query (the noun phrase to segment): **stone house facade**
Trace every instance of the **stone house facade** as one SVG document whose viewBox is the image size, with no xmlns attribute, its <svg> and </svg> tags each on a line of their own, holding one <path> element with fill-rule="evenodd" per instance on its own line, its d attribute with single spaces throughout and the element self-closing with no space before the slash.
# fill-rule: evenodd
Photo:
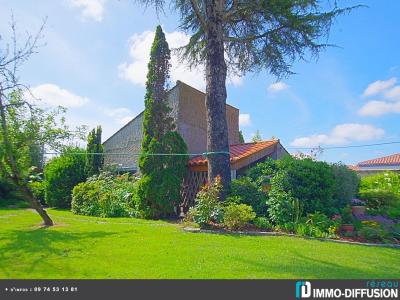
<svg viewBox="0 0 400 300">
<path fill-rule="evenodd" d="M 178 80 L 177 83 L 168 93 L 168 103 L 171 109 L 171 115 L 175 122 L 177 130 L 181 135 L 187 144 L 189 153 L 194 155 L 204 153 L 207 149 L 207 130 L 206 117 L 205 94 L 198 90 Z M 115 133 L 103 143 L 105 156 L 104 157 L 104 165 L 115 165 L 118 169 L 133 172 L 138 171 L 138 155 L 141 151 L 141 147 L 143 135 L 143 111 Z M 226 104 L 226 111 L 229 135 L 229 144 L 239 144 L 239 110 L 233 106 Z"/>
</svg>

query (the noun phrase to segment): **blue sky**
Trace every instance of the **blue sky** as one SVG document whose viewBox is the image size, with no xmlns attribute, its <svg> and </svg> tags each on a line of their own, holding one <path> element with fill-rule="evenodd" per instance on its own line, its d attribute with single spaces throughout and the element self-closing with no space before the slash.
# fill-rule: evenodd
<svg viewBox="0 0 400 300">
<path fill-rule="evenodd" d="M 366 4 L 369 8 L 360 8 L 347 15 L 339 17 L 333 26 L 328 42 L 340 46 L 330 48 L 320 54 L 318 61 L 298 62 L 293 65 L 294 75 L 279 81 L 265 72 L 258 74 L 248 74 L 241 78 L 231 76 L 228 80 L 228 102 L 241 110 L 241 127 L 247 141 L 259 129 L 264 140 L 274 136 L 280 138 L 283 145 L 292 153 L 298 151 L 293 147 L 342 146 L 400 141 L 400 41 L 399 37 L 400 27 L 400 1 L 393 0 L 371 1 L 349 1 L 340 2 L 344 5 Z M 0 0 L 0 33 L 7 39 L 11 12 L 16 19 L 21 37 L 26 30 L 33 32 L 39 27 L 43 18 L 48 17 L 43 40 L 46 44 L 21 70 L 21 79 L 32 87 L 32 91 L 49 105 L 62 105 L 68 107 L 67 122 L 73 126 L 85 124 L 91 127 L 101 123 L 106 138 L 143 109 L 144 86 L 148 50 L 156 26 L 161 23 L 171 47 L 183 45 L 189 37 L 178 29 L 178 16 L 168 11 L 166 16 L 157 17 L 154 10 L 138 6 L 135 1 L 93 0 L 42 0 L 38 1 L 18 0 Z M 331 161 L 342 161 L 350 164 L 376 157 L 400 152 L 398 144 L 366 148 L 325 150 L 320 159 Z M 172 80 L 179 79 L 204 91 L 202 68 L 190 71 L 173 59 Z"/>
</svg>

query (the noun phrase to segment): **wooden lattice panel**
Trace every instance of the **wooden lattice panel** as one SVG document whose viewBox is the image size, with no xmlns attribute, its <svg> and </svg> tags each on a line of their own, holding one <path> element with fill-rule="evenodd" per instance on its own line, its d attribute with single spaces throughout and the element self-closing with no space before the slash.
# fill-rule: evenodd
<svg viewBox="0 0 400 300">
<path fill-rule="evenodd" d="M 207 171 L 194 171 L 190 170 L 188 175 L 185 177 L 181 191 L 183 201 L 181 205 L 181 211 L 186 213 L 190 207 L 194 205 L 194 201 L 197 194 L 200 190 L 202 186 L 203 186 L 207 183 L 207 179 L 208 175 Z"/>
</svg>

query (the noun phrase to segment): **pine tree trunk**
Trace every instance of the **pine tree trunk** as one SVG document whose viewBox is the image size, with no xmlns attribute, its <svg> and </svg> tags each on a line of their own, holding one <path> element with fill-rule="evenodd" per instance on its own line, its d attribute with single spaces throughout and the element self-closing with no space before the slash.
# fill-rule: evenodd
<svg viewBox="0 0 400 300">
<path fill-rule="evenodd" d="M 227 95 L 226 88 L 226 84 L 227 68 L 224 57 L 223 28 L 223 22 L 222 15 L 225 1 L 219 0 L 205 0 L 206 8 L 206 20 L 207 24 L 206 33 L 206 95 L 207 121 L 207 148 L 209 152 L 218 152 L 220 151 L 229 152 L 228 130 L 226 118 L 226 99 Z M 208 157 L 208 179 L 211 180 L 220 175 L 225 190 L 229 187 L 231 180 L 229 155 L 225 154 L 210 154 Z"/>
<path fill-rule="evenodd" d="M 30 202 L 32 207 L 36 210 L 43 220 L 45 226 L 52 226 L 53 222 L 38 200 L 34 196 L 31 191 L 23 181 L 22 181 L 13 152 L 12 151 L 11 143 L 9 139 L 6 119 L 5 108 L 0 94 L 0 111 L 1 127 L 3 134 L 3 139 L 6 157 L 6 160 L 11 170 L 11 180 L 20 188 L 22 192 L 27 198 Z"/>
</svg>

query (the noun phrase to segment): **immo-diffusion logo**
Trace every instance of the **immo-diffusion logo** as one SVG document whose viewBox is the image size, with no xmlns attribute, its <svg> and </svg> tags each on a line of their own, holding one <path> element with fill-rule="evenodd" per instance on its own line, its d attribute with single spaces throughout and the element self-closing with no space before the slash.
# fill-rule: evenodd
<svg viewBox="0 0 400 300">
<path fill-rule="evenodd" d="M 297 281 L 296 284 L 296 298 L 309 298 L 311 295 L 311 283 L 307 281 Z"/>
<path fill-rule="evenodd" d="M 296 298 L 306 298 L 319 299 L 323 298 L 350 299 L 398 299 L 399 293 L 399 281 L 383 280 L 377 281 L 371 280 L 365 282 L 365 286 L 350 288 L 345 288 L 337 286 L 325 288 L 312 288 L 310 281 L 296 281 Z M 327 283 L 327 285 L 335 285 L 335 282 Z"/>
</svg>

